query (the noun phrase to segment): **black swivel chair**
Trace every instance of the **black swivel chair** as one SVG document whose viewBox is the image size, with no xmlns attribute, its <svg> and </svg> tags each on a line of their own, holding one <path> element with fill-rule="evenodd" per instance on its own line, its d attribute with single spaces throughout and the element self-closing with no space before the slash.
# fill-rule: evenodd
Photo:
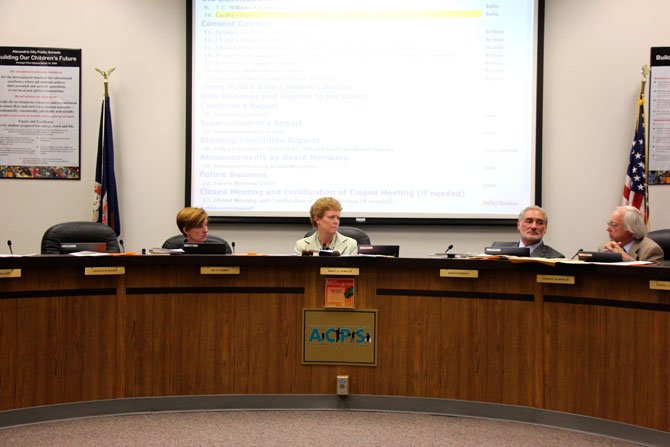
<svg viewBox="0 0 670 447">
<path fill-rule="evenodd" d="M 120 253 L 120 250 L 116 235 L 112 228 L 102 223 L 87 221 L 62 222 L 47 229 L 43 235 L 41 243 L 41 254 L 60 254 L 61 247 L 61 243 L 88 242 L 106 242 L 106 253 Z"/>
<path fill-rule="evenodd" d="M 182 248 L 185 241 L 185 237 L 182 233 L 169 238 L 163 243 L 162 248 L 167 249 L 178 249 Z M 232 249 L 227 241 L 222 238 L 212 234 L 208 234 L 206 243 L 225 244 L 226 248 L 225 252 L 229 254 L 232 253 Z"/>
<path fill-rule="evenodd" d="M 359 246 L 362 245 L 372 245 L 369 236 L 364 231 L 360 229 L 355 227 L 345 226 L 340 226 L 338 230 L 339 233 L 345 236 L 350 237 L 356 240 Z M 315 231 L 317 230 L 313 228 L 304 235 L 304 237 L 308 237 L 312 235 Z"/>
<path fill-rule="evenodd" d="M 663 266 L 670 266 L 670 229 L 661 229 L 648 232 L 647 235 L 650 239 L 654 240 L 663 250 L 664 254 L 664 259 Z"/>
</svg>

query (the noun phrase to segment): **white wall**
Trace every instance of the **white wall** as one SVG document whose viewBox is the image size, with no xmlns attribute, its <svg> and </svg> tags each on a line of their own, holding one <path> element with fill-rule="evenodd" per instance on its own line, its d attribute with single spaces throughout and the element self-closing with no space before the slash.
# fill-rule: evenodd
<svg viewBox="0 0 670 447">
<path fill-rule="evenodd" d="M 0 179 L 0 253 L 7 253 L 6 240 L 11 238 L 15 252 L 28 253 L 38 252 L 42 233 L 48 226 L 62 221 L 90 219 L 100 105 L 103 91 L 102 77 L 93 69 L 117 67 L 110 79 L 110 85 L 123 235 L 127 251 L 159 246 L 165 238 L 177 233 L 173 218 L 184 202 L 185 124 L 185 21 L 186 9 L 185 0 L 2 0 L 0 7 L 0 43 L 6 46 L 81 48 L 83 53 L 82 82 L 82 181 L 51 181 Z M 543 205 L 550 211 L 550 225 L 545 241 L 569 257 L 580 248 L 593 249 L 606 239 L 605 223 L 612 208 L 619 204 L 635 116 L 635 101 L 639 91 L 640 69 L 648 61 L 650 46 L 670 46 L 665 19 L 670 16 L 670 3 L 666 0 L 546 0 L 545 45 L 543 171 Z M 491 240 L 515 238 L 514 228 L 445 226 L 365 227 L 375 243 L 400 243 L 403 256 L 422 256 L 445 248 L 452 242 L 456 252 L 480 252 Z M 304 225 L 215 225 L 209 230 L 237 243 L 238 252 L 250 251 L 276 253 L 291 252 L 294 242 L 308 228 L 307 217 Z M 651 187 L 651 229 L 670 227 L 670 187 Z"/>
<path fill-rule="evenodd" d="M 607 240 L 605 224 L 613 207 L 619 204 L 628 156 L 633 136 L 637 96 L 639 92 L 642 66 L 649 63 L 649 49 L 653 46 L 670 46 L 666 20 L 670 11 L 670 2 L 662 0 L 639 1 L 628 0 L 546 0 L 545 59 L 543 204 L 551 211 L 551 241 L 566 254 L 576 252 L 578 248 L 594 249 L 599 241 Z M 653 185 L 650 189 L 650 229 L 669 228 L 670 187 Z"/>
</svg>

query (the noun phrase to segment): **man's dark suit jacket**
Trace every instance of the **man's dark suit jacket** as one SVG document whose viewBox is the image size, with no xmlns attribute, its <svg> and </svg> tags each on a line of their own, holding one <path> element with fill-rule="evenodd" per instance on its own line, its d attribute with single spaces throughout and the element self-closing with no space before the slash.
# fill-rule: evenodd
<svg viewBox="0 0 670 447">
<path fill-rule="evenodd" d="M 536 248 L 535 250 L 530 253 L 530 257 L 553 258 L 564 258 L 565 256 L 542 242 Z M 519 246 L 519 242 L 513 242 L 495 241 L 491 246 L 500 246 L 515 247 Z"/>
</svg>

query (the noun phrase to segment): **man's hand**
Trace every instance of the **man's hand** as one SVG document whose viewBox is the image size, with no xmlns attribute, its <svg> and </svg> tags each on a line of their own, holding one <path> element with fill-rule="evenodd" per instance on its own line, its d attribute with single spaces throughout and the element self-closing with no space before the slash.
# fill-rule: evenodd
<svg viewBox="0 0 670 447">
<path fill-rule="evenodd" d="M 618 253 L 622 255 L 623 261 L 633 261 L 634 259 L 626 253 L 621 244 L 615 241 L 611 241 L 605 244 L 603 248 L 605 252 L 609 252 Z"/>
</svg>

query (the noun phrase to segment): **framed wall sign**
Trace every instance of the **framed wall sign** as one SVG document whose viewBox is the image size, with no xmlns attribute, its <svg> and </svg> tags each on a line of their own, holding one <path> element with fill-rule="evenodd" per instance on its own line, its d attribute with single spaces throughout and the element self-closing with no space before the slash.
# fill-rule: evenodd
<svg viewBox="0 0 670 447">
<path fill-rule="evenodd" d="M 38 48 L 20 47 L 0 47 L 0 178 L 23 179 L 55 179 L 80 180 L 81 64 L 81 49 Z"/>
<path fill-rule="evenodd" d="M 648 122 L 649 172 L 648 185 L 670 184 L 670 61 L 670 47 L 651 47 L 651 71 L 649 91 L 649 118 Z"/>
</svg>

